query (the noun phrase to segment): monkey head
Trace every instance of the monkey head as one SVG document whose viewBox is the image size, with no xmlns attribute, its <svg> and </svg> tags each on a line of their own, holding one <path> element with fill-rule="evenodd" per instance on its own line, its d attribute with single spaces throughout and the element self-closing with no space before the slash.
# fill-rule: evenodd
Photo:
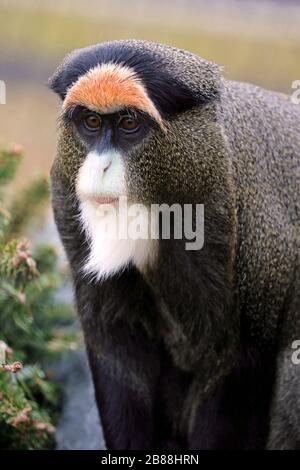
<svg viewBox="0 0 300 470">
<path fill-rule="evenodd" d="M 93 243 L 100 237 L 101 227 L 96 224 L 95 210 L 103 203 L 115 204 L 121 196 L 126 196 L 130 202 L 147 204 L 156 203 L 204 203 L 216 193 L 222 193 L 220 200 L 227 201 L 227 182 L 223 183 L 227 173 L 226 147 L 222 131 L 215 117 L 215 104 L 219 99 L 221 83 L 219 67 L 187 52 L 170 47 L 142 41 L 129 40 L 105 43 L 75 51 L 68 56 L 50 80 L 50 86 L 63 99 L 57 157 L 52 170 L 52 177 L 63 181 L 80 206 L 81 218 L 94 247 L 94 252 L 88 264 L 90 271 L 105 273 L 112 272 L 107 265 L 114 265 L 113 272 L 134 258 L 137 264 L 143 264 L 153 251 L 153 243 L 127 242 L 110 245 L 103 249 L 103 243 Z"/>
</svg>

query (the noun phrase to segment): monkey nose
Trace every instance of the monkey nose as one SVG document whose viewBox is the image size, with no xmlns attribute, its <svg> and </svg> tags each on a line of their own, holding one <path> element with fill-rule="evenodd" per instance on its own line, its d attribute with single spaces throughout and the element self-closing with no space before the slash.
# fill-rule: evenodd
<svg viewBox="0 0 300 470">
<path fill-rule="evenodd" d="M 111 164 L 112 158 L 110 152 L 106 152 L 101 155 L 100 155 L 102 166 L 103 172 L 106 172 L 110 166 Z"/>
<path fill-rule="evenodd" d="M 110 161 L 104 165 L 103 170 L 104 173 L 107 171 L 111 164 L 111 161 Z"/>
</svg>

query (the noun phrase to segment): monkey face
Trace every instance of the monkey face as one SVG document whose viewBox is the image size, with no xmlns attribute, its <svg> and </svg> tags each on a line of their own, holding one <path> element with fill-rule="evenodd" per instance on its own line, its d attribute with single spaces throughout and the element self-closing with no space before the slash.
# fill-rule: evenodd
<svg viewBox="0 0 300 470">
<path fill-rule="evenodd" d="M 106 202 L 114 202 L 120 197 L 128 194 L 126 187 L 126 162 L 135 146 L 140 145 L 156 126 L 156 122 L 146 114 L 131 108 L 125 108 L 112 113 L 102 114 L 82 106 L 77 105 L 64 117 L 72 126 L 85 151 L 85 158 L 76 179 L 76 192 L 81 201 L 93 201 L 97 203 Z"/>
<path fill-rule="evenodd" d="M 135 258 L 135 265 L 143 264 L 153 251 L 152 243 L 131 243 L 105 246 L 100 234 L 103 228 L 95 223 L 97 210 L 102 203 L 116 205 L 121 196 L 126 196 L 129 202 L 145 204 L 183 202 L 182 195 L 192 198 L 195 190 L 201 187 L 201 180 L 205 178 L 205 164 L 201 169 L 201 156 L 210 146 L 208 137 L 215 131 L 206 132 L 207 124 L 203 132 L 203 122 L 210 122 L 210 116 L 206 106 L 218 92 L 218 68 L 192 55 L 165 46 L 137 41 L 117 41 L 74 52 L 57 71 L 49 84 L 62 97 L 62 123 L 57 156 L 52 174 L 57 178 L 64 179 L 79 203 L 80 217 L 91 241 L 91 255 L 88 265 L 90 270 L 104 273 L 111 272 L 112 266 L 104 267 L 108 262 L 101 254 L 106 253 L 106 257 L 115 258 L 113 270 Z"/>
<path fill-rule="evenodd" d="M 78 187 L 77 195 L 84 198 L 89 195 L 99 197 L 116 197 L 125 191 L 139 203 L 156 197 L 159 181 L 164 180 L 164 194 L 173 191 L 176 184 L 179 190 L 177 173 L 180 167 L 195 173 L 195 164 L 190 165 L 192 145 L 201 138 L 199 121 L 201 113 L 194 113 L 190 116 L 189 111 L 195 109 L 199 110 L 214 101 L 219 92 L 220 72 L 218 66 L 184 51 L 154 43 L 132 40 L 106 43 L 75 51 L 69 55 L 50 80 L 50 86 L 63 100 L 63 127 L 55 166 L 60 167 L 58 173 L 67 175 L 70 187 Z M 79 183 L 77 172 L 81 167 L 82 175 Z M 90 179 L 89 190 L 83 181 Z M 146 154 L 151 160 L 150 164 L 143 158 Z M 208 137 L 203 134 L 203 145 Z M 83 161 L 90 162 L 83 168 Z M 91 123 L 84 126 L 85 119 Z M 102 125 L 97 125 L 98 119 Z"/>
<path fill-rule="evenodd" d="M 165 126 L 157 108 L 149 97 L 145 88 L 134 72 L 123 65 L 104 64 L 97 66 L 78 79 L 67 92 L 63 105 L 63 119 L 66 123 L 71 125 L 86 154 L 76 179 L 76 192 L 80 201 L 113 202 L 126 193 L 126 160 L 133 148 L 142 143 L 150 132 L 156 128 Z"/>
</svg>

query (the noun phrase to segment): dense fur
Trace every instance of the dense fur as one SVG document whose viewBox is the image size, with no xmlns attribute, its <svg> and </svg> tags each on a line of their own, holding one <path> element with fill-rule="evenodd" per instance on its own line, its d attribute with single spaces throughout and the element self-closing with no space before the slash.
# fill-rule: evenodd
<svg viewBox="0 0 300 470">
<path fill-rule="evenodd" d="M 149 97 L 141 81 L 132 69 L 124 66 L 109 63 L 96 66 L 78 79 L 69 89 L 64 102 L 64 108 L 68 109 L 78 105 L 82 105 L 90 109 L 95 110 L 103 114 L 108 112 L 113 112 L 125 107 L 132 108 L 136 108 L 146 113 L 161 125 L 162 125 L 161 117 L 153 103 Z"/>
<path fill-rule="evenodd" d="M 291 342 L 300 337 L 299 313 L 300 303 L 299 227 L 300 223 L 300 109 L 283 96 L 248 85 L 222 80 L 217 66 L 186 52 L 165 46 L 138 41 L 116 41 L 77 51 L 68 57 L 51 80 L 51 87 L 64 98 L 69 87 L 91 68 L 104 63 L 120 63 L 133 68 L 143 83 L 151 99 L 163 117 L 166 130 L 153 129 L 141 145 L 134 147 L 124 161 L 129 200 L 146 203 L 203 203 L 205 207 L 205 245 L 201 251 L 184 251 L 185 240 L 159 240 L 157 262 L 142 272 L 132 266 L 121 273 L 101 282 L 84 278 L 81 268 L 90 251 L 86 234 L 80 230 L 75 182 L 85 158 L 85 150 L 70 124 L 62 122 L 56 159 L 52 169 L 53 206 L 57 225 L 71 265 L 79 313 L 85 335 L 107 446 L 112 449 L 278 448 L 296 448 L 300 446 L 299 425 L 300 407 L 299 402 L 300 368 L 291 364 Z"/>
<path fill-rule="evenodd" d="M 80 77 L 99 64 L 107 64 L 111 63 L 125 65 L 134 71 L 142 81 L 156 107 L 165 115 L 171 115 L 175 112 L 181 112 L 197 104 L 207 102 L 218 93 L 219 68 L 215 65 L 199 58 L 187 52 L 159 44 L 149 43 L 141 41 L 115 41 L 113 42 L 100 44 L 75 51 L 68 56 L 50 80 L 50 87 L 64 99 L 70 86 L 77 81 Z M 193 76 L 197 73 L 201 81 L 195 82 Z M 189 58 L 187 63 L 184 59 Z"/>
</svg>

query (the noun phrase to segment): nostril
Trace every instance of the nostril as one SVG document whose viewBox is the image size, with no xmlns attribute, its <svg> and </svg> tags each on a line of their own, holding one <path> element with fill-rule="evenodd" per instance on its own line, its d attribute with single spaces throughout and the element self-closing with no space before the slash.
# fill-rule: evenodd
<svg viewBox="0 0 300 470">
<path fill-rule="evenodd" d="M 100 154 L 100 158 L 102 163 L 103 173 L 107 171 L 110 166 L 112 161 L 112 157 L 110 152 L 105 152 L 104 154 L 103 152 L 101 156 Z"/>
<path fill-rule="evenodd" d="M 111 165 L 111 161 L 107 161 L 109 162 L 105 162 L 103 167 L 103 171 L 106 172 L 110 166 Z"/>
</svg>

